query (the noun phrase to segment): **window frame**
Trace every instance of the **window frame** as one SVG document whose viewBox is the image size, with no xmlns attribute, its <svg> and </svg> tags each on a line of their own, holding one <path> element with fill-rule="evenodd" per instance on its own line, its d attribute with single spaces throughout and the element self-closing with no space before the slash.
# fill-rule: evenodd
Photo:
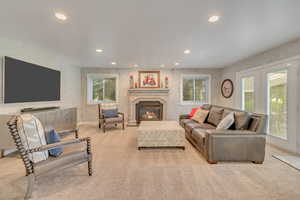
<svg viewBox="0 0 300 200">
<path fill-rule="evenodd" d="M 256 78 L 254 74 L 249 74 L 251 75 L 245 75 L 240 77 L 240 83 L 241 87 L 240 92 L 241 90 L 240 95 L 240 103 L 241 101 L 240 105 L 242 106 L 240 106 L 242 110 L 245 110 L 245 104 L 244 99 L 245 101 L 244 90 L 244 81 L 242 81 L 246 78 L 253 78 L 253 106 L 254 111 L 253 112 L 257 111 L 256 110 L 256 91 L 255 84 Z"/>
<path fill-rule="evenodd" d="M 87 103 L 90 104 L 108 103 L 118 103 L 119 96 L 119 92 L 118 88 L 119 84 L 119 75 L 117 74 L 97 74 L 91 73 L 93 74 L 87 74 Z M 106 78 L 116 78 L 116 86 L 115 91 L 116 89 L 116 100 L 114 101 L 100 101 L 102 100 L 97 101 L 93 100 L 93 80 L 98 79 L 104 79 Z"/>
<path fill-rule="evenodd" d="M 211 100 L 211 75 L 209 74 L 183 74 L 181 75 L 180 90 L 180 101 L 181 105 L 197 105 L 210 104 Z M 185 77 L 192 78 L 208 78 L 208 82 L 207 91 L 208 92 L 207 97 L 207 102 L 199 101 L 184 101 L 183 98 L 183 81 Z M 195 97 L 195 86 L 194 88 L 194 99 Z"/>
</svg>

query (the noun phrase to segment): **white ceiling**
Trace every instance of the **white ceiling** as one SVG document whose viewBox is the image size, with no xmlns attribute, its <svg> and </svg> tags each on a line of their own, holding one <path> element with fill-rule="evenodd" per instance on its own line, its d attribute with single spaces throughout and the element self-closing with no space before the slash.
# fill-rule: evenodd
<svg viewBox="0 0 300 200">
<path fill-rule="evenodd" d="M 174 67 L 173 62 L 181 62 L 180 67 L 189 67 L 210 68 L 221 67 L 291 40 L 300 37 L 300 28 L 299 24 L 300 14 L 300 0 L 294 0 L 47 0 L 10 0 L 2 1 L 0 5 L 0 37 L 7 38 L 28 43 L 37 44 L 60 54 L 72 57 L 78 66 L 93 67 L 111 67 L 110 63 L 114 61 L 118 63 L 116 67 L 129 67 L 135 64 L 145 67 L 154 67 L 163 64 L 167 67 Z M 65 12 L 69 18 L 66 23 L 59 23 L 54 16 L 55 11 Z M 207 23 L 210 15 L 221 15 L 220 21 L 214 24 Z M 188 55 L 183 54 L 184 49 L 190 49 L 192 53 Z M 105 51 L 101 54 L 94 51 L 99 47 Z"/>
</svg>

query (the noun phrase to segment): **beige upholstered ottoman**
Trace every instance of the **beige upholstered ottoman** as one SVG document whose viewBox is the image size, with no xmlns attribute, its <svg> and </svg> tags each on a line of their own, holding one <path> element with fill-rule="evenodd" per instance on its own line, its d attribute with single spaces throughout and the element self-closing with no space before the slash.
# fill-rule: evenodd
<svg viewBox="0 0 300 200">
<path fill-rule="evenodd" d="M 137 138 L 138 148 L 139 150 L 144 147 L 179 147 L 185 149 L 185 132 L 183 128 L 181 127 L 177 121 L 142 121 L 138 129 L 138 134 Z"/>
</svg>

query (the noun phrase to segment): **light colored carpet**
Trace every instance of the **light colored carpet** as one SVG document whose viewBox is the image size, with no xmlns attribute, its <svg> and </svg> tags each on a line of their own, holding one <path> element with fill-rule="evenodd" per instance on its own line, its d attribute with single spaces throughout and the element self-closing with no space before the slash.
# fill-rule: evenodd
<svg viewBox="0 0 300 200">
<path fill-rule="evenodd" d="M 272 153 L 280 153 L 278 150 L 268 147 L 267 151 L 266 160 L 262 166 L 250 163 L 220 163 L 216 165 L 209 165 L 200 154 L 187 142 L 187 147 L 185 151 L 178 149 L 154 149 L 138 151 L 136 147 L 136 128 L 128 128 L 124 131 L 115 129 L 104 134 L 95 126 L 80 126 L 80 135 L 92 137 L 94 176 L 88 177 L 86 164 L 59 172 L 38 177 L 33 195 L 33 200 L 133 200 L 223 200 L 300 200 L 300 173 L 296 170 L 273 158 Z M 24 168 L 21 160 L 13 156 L 0 159 L 0 200 L 15 200 L 22 199 L 26 188 L 26 179 L 24 175 Z"/>
<path fill-rule="evenodd" d="M 300 171 L 300 158 L 299 156 L 287 155 L 275 155 L 277 154 L 274 155 L 272 156 L 278 159 L 292 167 Z"/>
</svg>

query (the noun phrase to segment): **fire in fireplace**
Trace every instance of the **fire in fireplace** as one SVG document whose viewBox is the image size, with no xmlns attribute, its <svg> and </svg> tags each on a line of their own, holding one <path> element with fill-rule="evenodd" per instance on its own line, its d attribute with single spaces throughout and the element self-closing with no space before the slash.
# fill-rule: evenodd
<svg viewBox="0 0 300 200">
<path fill-rule="evenodd" d="M 162 120 L 163 114 L 163 104 L 162 104 L 158 101 L 142 101 L 137 104 L 136 105 L 136 117 L 137 123 L 140 123 L 140 121 L 158 121 Z"/>
</svg>

